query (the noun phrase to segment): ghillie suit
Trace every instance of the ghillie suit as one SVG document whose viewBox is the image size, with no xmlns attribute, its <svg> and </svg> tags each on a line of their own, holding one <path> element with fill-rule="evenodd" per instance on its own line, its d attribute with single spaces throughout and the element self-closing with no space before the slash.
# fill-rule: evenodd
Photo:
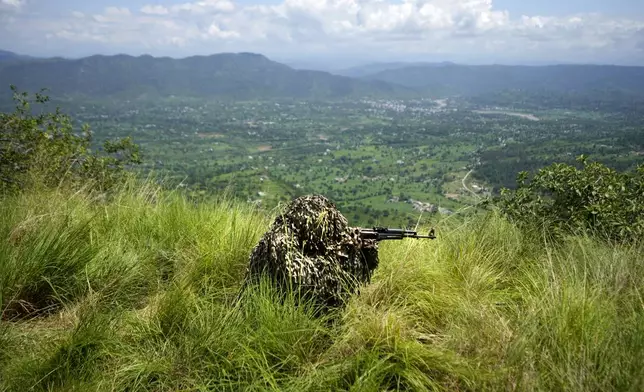
<svg viewBox="0 0 644 392">
<path fill-rule="evenodd" d="M 360 238 L 359 230 L 349 227 L 347 220 L 337 209 L 334 203 L 322 196 L 304 196 L 294 200 L 282 214 L 277 217 L 272 225 L 252 251 L 244 285 L 257 281 L 262 274 L 267 274 L 280 289 L 294 289 L 304 298 L 311 299 L 314 303 L 325 308 L 341 306 L 350 294 L 357 292 L 360 285 L 369 283 L 373 272 L 378 265 L 378 244 L 376 240 Z"/>
</svg>

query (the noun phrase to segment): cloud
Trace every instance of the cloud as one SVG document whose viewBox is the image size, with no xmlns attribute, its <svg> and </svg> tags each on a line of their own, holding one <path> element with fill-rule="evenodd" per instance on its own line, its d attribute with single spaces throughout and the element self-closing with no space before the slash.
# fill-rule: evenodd
<svg viewBox="0 0 644 392">
<path fill-rule="evenodd" d="M 496 8 L 492 0 L 285 0 L 275 5 L 255 4 L 237 4 L 230 0 L 199 0 L 167 6 L 148 4 L 137 10 L 109 6 L 100 14 L 88 15 L 76 12 L 61 20 L 45 20 L 29 17 L 27 12 L 21 12 L 13 23 L 14 29 L 28 31 L 5 38 L 37 43 L 45 37 L 53 44 L 99 42 L 114 49 L 172 55 L 179 52 L 189 54 L 223 51 L 257 51 L 268 54 L 285 52 L 296 53 L 348 53 L 358 56 L 400 56 L 432 54 L 439 56 L 477 56 L 481 58 L 543 58 L 547 56 L 561 60 L 627 58 L 632 52 L 641 50 L 644 18 L 617 18 L 596 14 L 579 14 L 564 16 L 532 15 L 511 15 L 508 11 Z M 3 7 L 22 8 L 27 11 L 29 7 L 17 0 L 0 0 Z"/>
<path fill-rule="evenodd" d="M 25 0 L 0 0 L 0 21 L 4 17 L 8 17 L 17 13 L 23 8 L 25 4 Z"/>
<path fill-rule="evenodd" d="M 127 17 L 131 16 L 131 12 L 128 8 L 108 7 L 107 7 L 104 12 L 105 16 L 120 17 Z"/>
<path fill-rule="evenodd" d="M 213 12 L 231 12 L 235 10 L 235 5 L 231 1 L 227 0 L 202 0 L 204 1 L 193 2 L 189 2 L 173 6 L 170 8 L 170 12 L 174 13 L 185 12 L 196 14 L 207 14 Z"/>
<path fill-rule="evenodd" d="M 169 12 L 168 8 L 165 7 L 160 5 L 146 5 L 141 8 L 141 13 L 151 15 L 167 15 Z"/>
<path fill-rule="evenodd" d="M 25 1 L 23 0 L 0 0 L 0 9 L 18 9 L 24 5 Z"/>
<path fill-rule="evenodd" d="M 25 0 L 0 0 L 0 33 L 6 35 L 7 26 L 15 22 L 15 18 L 21 11 L 25 4 Z"/>
<path fill-rule="evenodd" d="M 208 35 L 217 38 L 224 38 L 222 39 L 231 38 L 237 38 L 241 35 L 238 32 L 230 30 L 226 31 L 224 31 L 217 25 L 218 24 L 213 22 L 209 27 L 208 30 Z"/>
</svg>

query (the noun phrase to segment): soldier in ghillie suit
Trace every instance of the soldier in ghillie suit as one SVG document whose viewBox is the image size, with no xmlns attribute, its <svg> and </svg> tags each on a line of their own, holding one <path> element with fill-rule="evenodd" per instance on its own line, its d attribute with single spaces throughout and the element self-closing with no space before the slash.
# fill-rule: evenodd
<svg viewBox="0 0 644 392">
<path fill-rule="evenodd" d="M 316 304 L 328 309 L 342 305 L 350 294 L 355 293 L 361 284 L 369 283 L 373 272 L 378 265 L 378 240 L 361 238 L 359 230 L 349 227 L 347 220 L 337 209 L 334 203 L 322 196 L 305 196 L 296 199 L 290 204 L 284 213 L 280 214 L 252 251 L 244 285 L 256 281 L 264 274 L 268 275 L 280 289 L 292 288 L 299 292 L 302 297 L 310 299 Z"/>
</svg>

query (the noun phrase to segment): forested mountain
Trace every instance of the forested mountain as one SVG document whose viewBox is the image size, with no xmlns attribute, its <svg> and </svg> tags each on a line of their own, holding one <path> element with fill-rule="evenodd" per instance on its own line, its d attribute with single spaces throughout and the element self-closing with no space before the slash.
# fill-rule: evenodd
<svg viewBox="0 0 644 392">
<path fill-rule="evenodd" d="M 436 63 L 428 62 L 379 62 L 362 65 L 340 70 L 333 72 L 335 74 L 343 76 L 362 78 L 372 76 L 381 72 L 390 71 L 412 67 L 437 67 L 449 65 L 453 65 L 455 63 L 447 62 Z"/>
<path fill-rule="evenodd" d="M 413 66 L 385 70 L 365 76 L 363 80 L 377 80 L 409 87 L 434 95 L 477 95 L 509 90 L 521 90 L 525 92 L 547 91 L 551 92 L 584 93 L 599 91 L 617 91 L 644 95 L 644 67 L 585 65 L 523 66 L 504 66 L 498 65 L 478 66 L 448 64 Z"/>
<path fill-rule="evenodd" d="M 448 63 L 376 63 L 343 71 L 343 76 L 320 71 L 297 70 L 254 53 L 224 53 L 208 56 L 195 56 L 181 59 L 157 58 L 147 55 L 136 57 L 125 55 L 107 56 L 99 55 L 78 59 L 49 58 L 38 59 L 0 51 L 0 86 L 16 85 L 19 89 L 33 91 L 48 88 L 52 97 L 72 96 L 133 98 L 170 96 L 203 97 L 244 100 L 286 98 L 309 99 L 357 98 L 362 97 L 397 98 L 456 95 L 474 96 L 509 91 L 544 94 L 561 93 L 572 94 L 605 93 L 609 91 L 644 97 L 644 67 L 575 65 L 539 66 L 471 66 Z M 4 87 L 0 94 L 6 94 Z"/>
<path fill-rule="evenodd" d="M 18 54 L 13 52 L 4 50 L 0 50 L 0 62 L 12 61 L 33 59 L 32 57 Z"/>
<path fill-rule="evenodd" d="M 34 91 L 47 87 L 52 97 L 67 96 L 105 97 L 178 96 L 210 97 L 240 99 L 285 98 L 323 99 L 348 97 L 409 95 L 412 90 L 402 87 L 396 87 L 381 81 L 363 81 L 319 71 L 296 70 L 258 54 L 246 53 L 225 53 L 209 56 L 196 56 L 182 59 L 158 58 L 147 56 L 134 57 L 126 55 L 106 56 L 98 55 L 74 60 L 58 58 L 32 60 L 16 62 L 0 67 L 0 85 L 15 84 L 19 89 Z"/>
<path fill-rule="evenodd" d="M 12 52 L 3 50 L 0 50 L 0 61 L 11 59 L 18 57 L 18 55 Z"/>
</svg>

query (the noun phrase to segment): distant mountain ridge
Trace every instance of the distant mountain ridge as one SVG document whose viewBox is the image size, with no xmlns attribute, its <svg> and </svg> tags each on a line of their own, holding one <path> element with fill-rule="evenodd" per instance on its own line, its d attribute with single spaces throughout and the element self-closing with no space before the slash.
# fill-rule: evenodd
<svg viewBox="0 0 644 392">
<path fill-rule="evenodd" d="M 33 59 L 33 57 L 18 54 L 10 51 L 2 50 L 0 48 L 0 62 L 4 61 L 15 60 L 24 60 Z"/>
<path fill-rule="evenodd" d="M 333 73 L 321 71 L 295 69 L 256 53 L 225 53 L 176 59 L 168 57 L 117 55 L 96 55 L 79 59 L 51 58 L 31 58 L 8 52 L 0 52 L 8 60 L 0 62 L 0 96 L 7 95 L 9 84 L 13 84 L 23 91 L 36 91 L 48 87 L 51 97 L 118 98 L 152 98 L 174 96 L 237 100 L 272 99 L 293 99 L 320 100 L 353 98 L 403 98 L 486 95 L 510 90 L 534 93 L 564 93 L 595 94 L 608 91 L 644 97 L 644 67 L 588 65 L 517 66 L 499 65 L 460 65 L 448 62 L 436 63 L 374 63 Z"/>
<path fill-rule="evenodd" d="M 385 82 L 353 79 L 320 71 L 296 70 L 283 64 L 272 61 L 262 54 L 245 53 L 224 53 L 207 56 L 195 56 L 179 59 L 164 57 L 117 55 L 112 56 L 96 55 L 79 59 L 50 58 L 21 61 L 0 67 L 0 85 L 15 84 L 19 89 L 33 91 L 48 87 L 52 96 L 121 97 L 160 96 L 186 96 L 237 99 L 299 98 L 304 99 L 325 99 L 368 96 L 383 97 L 414 94 L 411 89 L 391 85 Z"/>
<path fill-rule="evenodd" d="M 8 59 L 12 59 L 18 56 L 18 55 L 12 52 L 3 50 L 0 50 L 0 61 Z"/>
<path fill-rule="evenodd" d="M 451 65 L 456 65 L 455 63 L 449 62 L 379 62 L 377 63 L 373 63 L 356 66 L 331 72 L 337 75 L 352 77 L 365 77 L 377 74 L 381 72 L 420 66 L 433 67 Z"/>
<path fill-rule="evenodd" d="M 377 80 L 413 88 L 421 92 L 436 95 L 477 95 L 509 90 L 567 92 L 587 92 L 609 90 L 644 96 L 644 67 L 601 65 L 559 65 L 537 66 L 481 65 L 474 66 L 446 63 L 442 65 L 419 65 L 388 69 L 373 73 L 362 77 L 363 80 Z"/>
</svg>

